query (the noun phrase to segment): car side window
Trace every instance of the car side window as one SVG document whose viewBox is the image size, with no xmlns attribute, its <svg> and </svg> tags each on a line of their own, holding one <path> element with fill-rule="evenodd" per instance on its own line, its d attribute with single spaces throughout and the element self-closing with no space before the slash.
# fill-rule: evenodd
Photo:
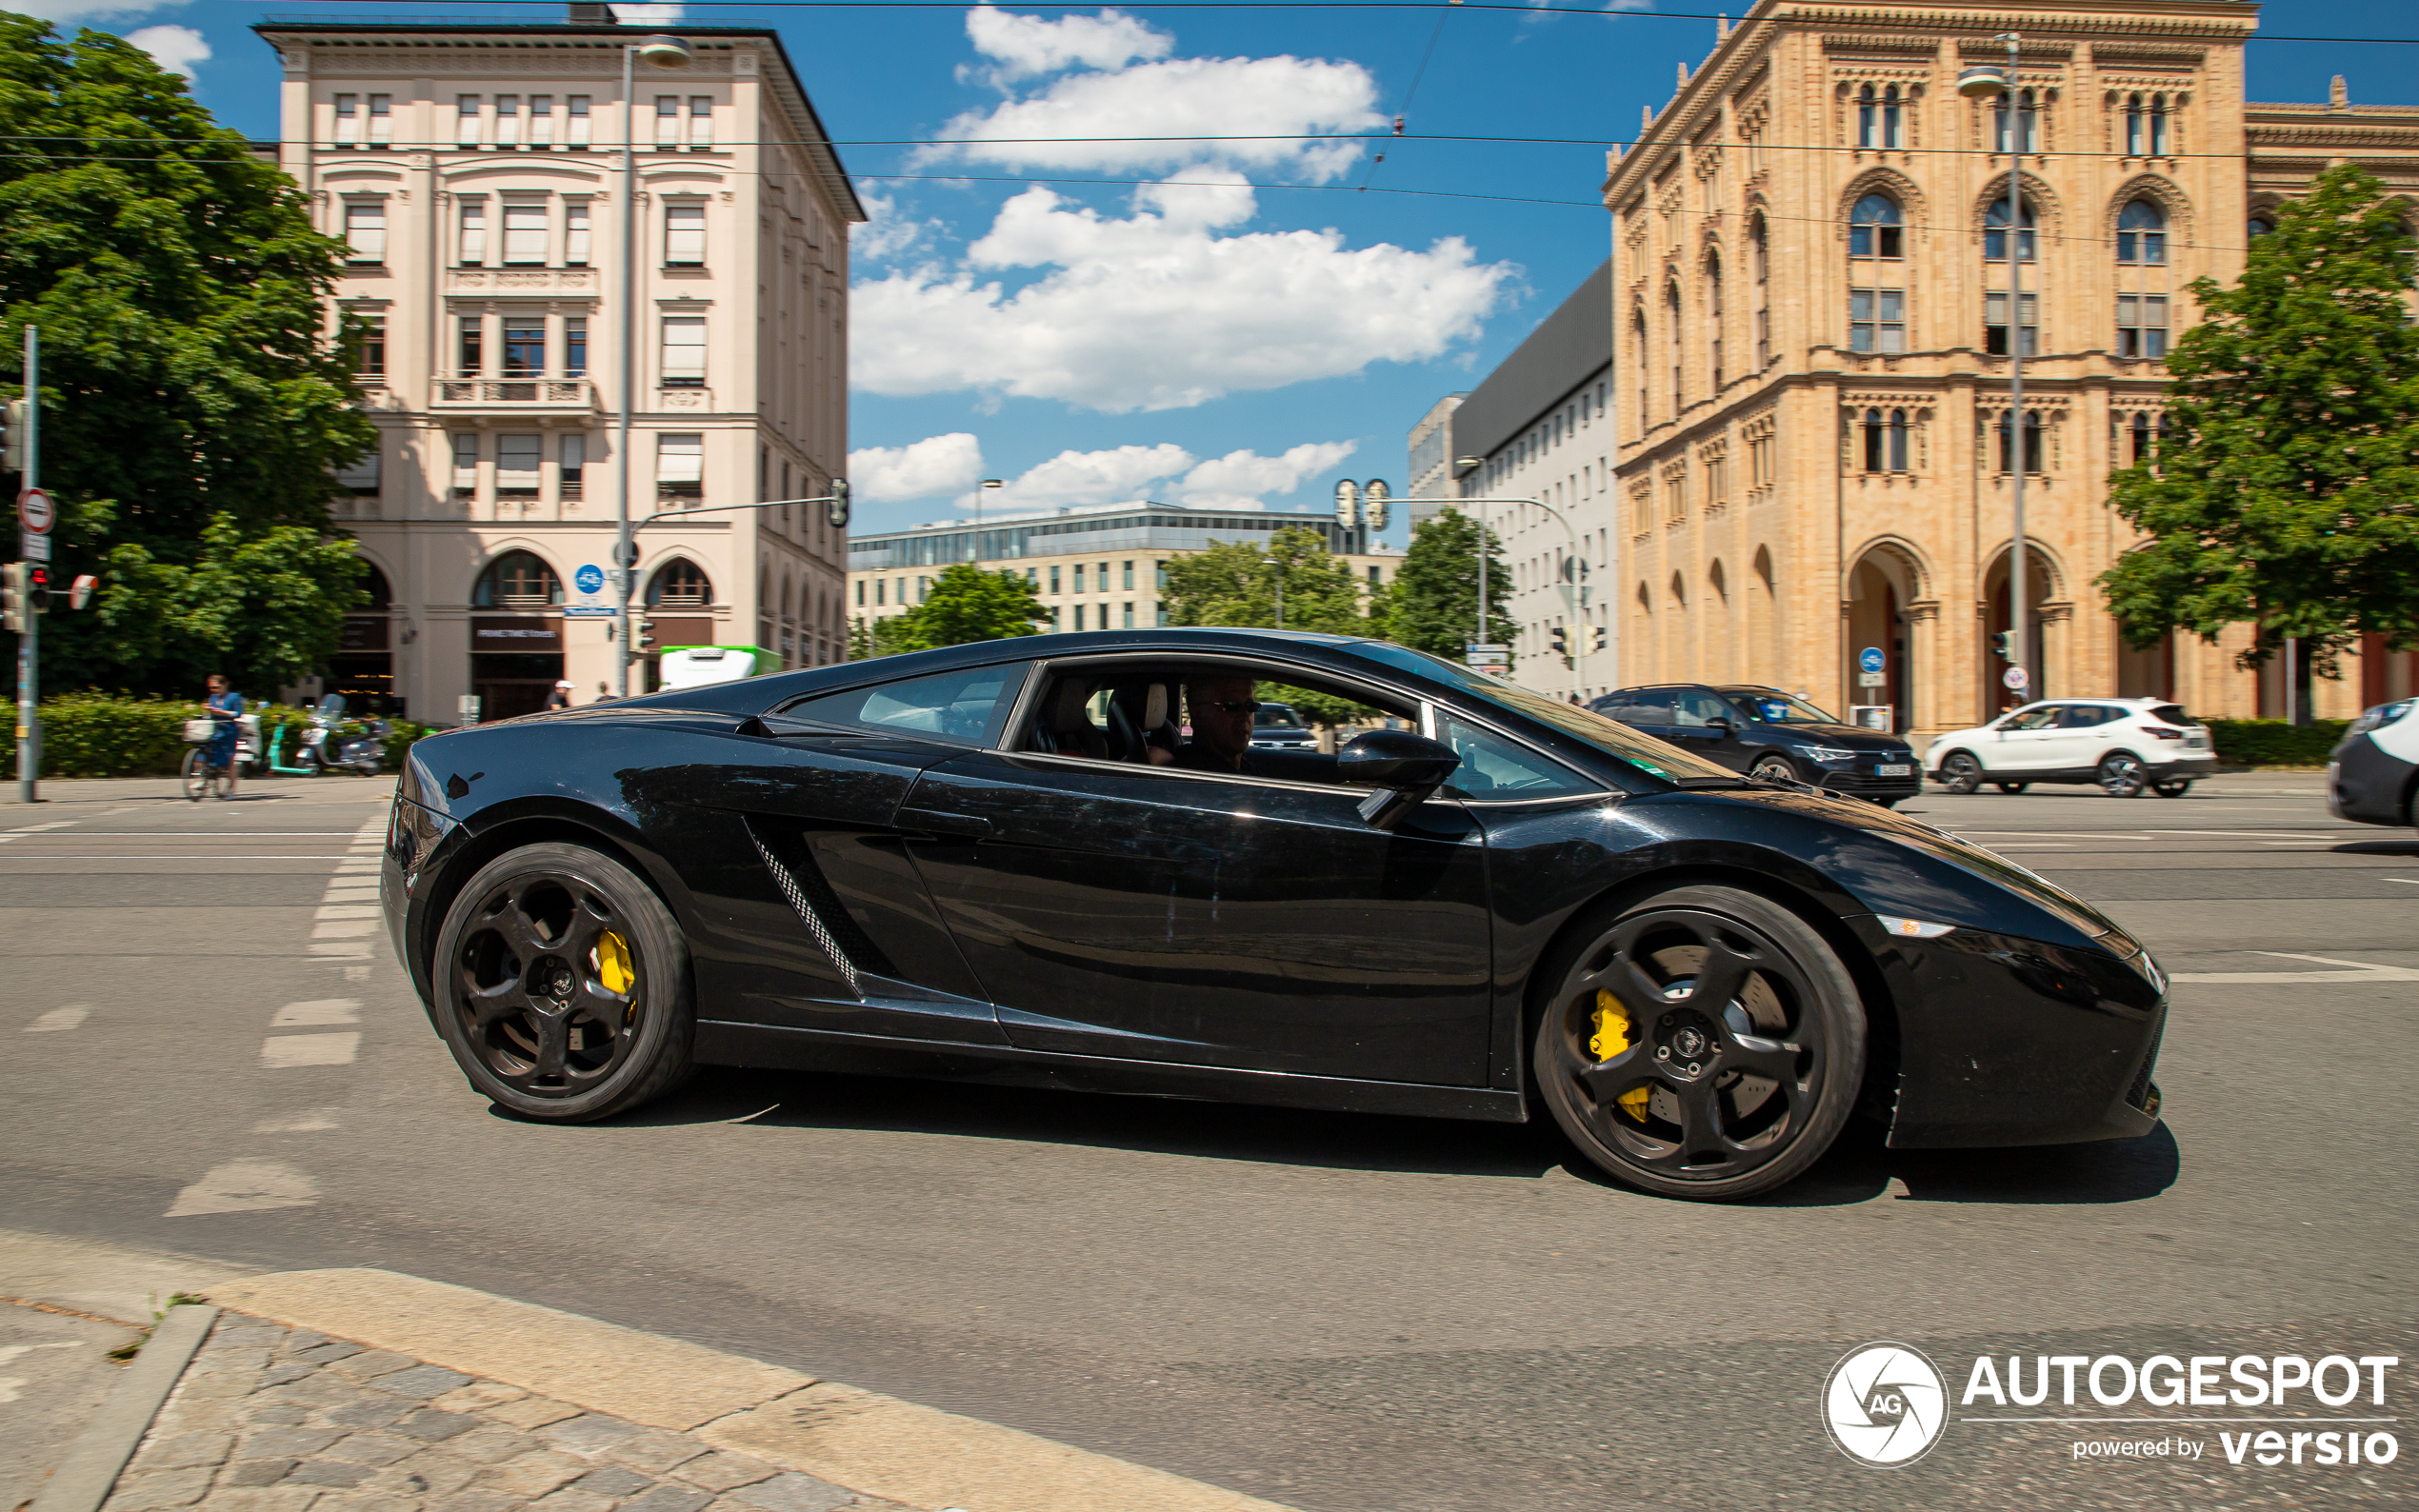
<svg viewBox="0 0 2419 1512">
<path fill-rule="evenodd" d="M 1556 762 L 1459 718 L 1446 714 L 1439 722 L 1445 740 L 1462 760 L 1448 782 L 1448 790 L 1460 797 L 1480 800 L 1526 800 L 1598 791 L 1602 786 Z"/>
<path fill-rule="evenodd" d="M 2108 721 L 2110 711 L 2102 707 L 2090 706 L 2071 706 L 2063 709 L 2062 727 L 2070 728 L 2084 728 L 2096 726 Z"/>
<path fill-rule="evenodd" d="M 1026 664 L 1017 663 L 951 671 L 847 690 L 791 705 L 781 712 L 791 718 L 856 727 L 879 733 L 936 736 L 976 744 L 985 740 L 1004 695 L 1021 683 Z"/>
<path fill-rule="evenodd" d="M 1683 727 L 1698 728 L 1708 726 L 1716 720 L 1732 720 L 1732 712 L 1722 701 L 1709 692 L 1698 690 L 1684 690 L 1672 696 L 1673 724 Z"/>
<path fill-rule="evenodd" d="M 1626 706 L 1614 712 L 1614 717 L 1627 724 L 1654 726 L 1671 724 L 1671 694 L 1666 690 L 1638 692 L 1628 695 Z"/>
<path fill-rule="evenodd" d="M 2025 710 L 2009 719 L 2004 727 L 2009 730 L 2037 730 L 2050 727 L 2057 720 L 2061 711 L 2057 706 L 2047 706 Z"/>
</svg>

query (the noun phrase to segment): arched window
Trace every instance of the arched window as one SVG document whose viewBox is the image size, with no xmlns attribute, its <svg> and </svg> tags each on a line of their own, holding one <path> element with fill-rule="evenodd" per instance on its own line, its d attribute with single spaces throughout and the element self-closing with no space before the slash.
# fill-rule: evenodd
<svg viewBox="0 0 2419 1512">
<path fill-rule="evenodd" d="M 1863 412 L 1864 471 L 1902 473 L 1908 471 L 1908 415 L 1902 408 L 1885 411 L 1875 407 Z"/>
<path fill-rule="evenodd" d="M 2043 432 L 2040 413 L 2029 411 L 2025 417 L 2023 449 L 2024 471 L 2030 474 L 2043 473 Z M 2011 471 L 2010 445 L 2011 428 L 2009 416 L 2003 411 L 1997 426 L 1996 460 L 1998 472 L 2005 473 Z"/>
<path fill-rule="evenodd" d="M 2128 204 L 2120 214 L 2117 232 L 2117 260 L 2120 264 L 2163 265 L 2167 262 L 2166 220 L 2162 210 L 2150 201 L 2138 199 Z"/>
<path fill-rule="evenodd" d="M 2124 151 L 2127 156 L 2143 156 L 2146 144 L 2146 124 L 2143 94 L 2134 93 L 2128 96 L 2125 108 L 2125 133 Z"/>
<path fill-rule="evenodd" d="M 479 578 L 471 600 L 476 607 L 524 608 L 561 606 L 564 598 L 561 583 L 550 567 L 531 552 L 518 550 L 509 552 L 492 563 Z"/>
<path fill-rule="evenodd" d="M 2011 132 L 2009 98 L 2004 92 L 1998 95 L 1994 110 L 1994 139 L 1997 151 L 2037 152 L 2040 149 L 2039 126 L 2040 116 L 2034 90 L 2028 89 L 2017 91 L 2014 102 L 2017 129 Z M 2021 145 L 2010 147 L 2020 139 Z"/>
<path fill-rule="evenodd" d="M 1903 149 L 1905 145 L 1900 87 L 1891 84 L 1885 90 L 1882 106 L 1881 137 L 1880 146 L 1889 149 Z"/>
<path fill-rule="evenodd" d="M 712 603 L 711 586 L 705 573 L 686 558 L 676 558 L 658 568 L 650 580 L 646 600 L 650 607 L 697 607 Z"/>
<path fill-rule="evenodd" d="M 1725 382 L 1724 337 L 1723 270 L 1719 258 L 1709 258 L 1706 267 L 1706 305 L 1709 328 L 1709 357 L 1712 387 L 1717 393 Z"/>
<path fill-rule="evenodd" d="M 1857 144 L 1860 148 L 1874 148 L 1880 146 L 1880 126 L 1877 94 L 1873 85 L 1866 84 L 1860 88 L 1857 96 L 1858 103 L 1857 113 L 1858 124 Z"/>
<path fill-rule="evenodd" d="M 366 571 L 360 586 L 366 593 L 368 602 L 353 612 L 371 613 L 386 613 L 391 608 L 392 597 L 389 581 L 381 569 L 373 564 L 365 563 Z"/>
<path fill-rule="evenodd" d="M 1990 262 L 2007 261 L 2009 213 L 2006 196 L 1993 197 L 1985 214 L 1985 260 Z M 2028 199 L 2020 203 L 2021 219 L 2018 233 L 2019 255 L 2024 262 L 2037 261 L 2035 210 Z"/>
<path fill-rule="evenodd" d="M 2129 465 L 2139 466 L 2148 461 L 2152 454 L 2152 431 L 2149 412 L 2136 412 L 2132 418 L 2130 427 Z"/>
<path fill-rule="evenodd" d="M 1683 406 L 1684 398 L 1683 377 L 1682 308 L 1681 294 L 1677 283 L 1667 285 L 1666 304 L 1670 342 L 1670 370 L 1671 397 L 1675 417 Z"/>
<path fill-rule="evenodd" d="M 2247 224 L 2247 231 L 2249 238 L 2253 239 L 2273 233 L 2275 227 L 2272 221 L 2263 216 L 2253 216 Z"/>
<path fill-rule="evenodd" d="M 1769 362 L 1769 246 L 1767 220 L 1759 209 L 1749 220 L 1749 232 L 1755 289 L 1754 312 L 1755 360 L 1759 370 Z"/>
<path fill-rule="evenodd" d="M 1851 258 L 1875 258 L 1897 259 L 1903 257 L 1903 220 L 1898 203 L 1885 193 L 1871 193 L 1859 200 L 1851 212 L 1849 252 Z"/>
<path fill-rule="evenodd" d="M 1642 305 L 1633 309 L 1633 348 L 1636 354 L 1639 431 L 1643 434 L 1649 425 L 1649 364 L 1648 324 Z"/>
<path fill-rule="evenodd" d="M 2169 152 L 2169 132 L 2168 101 L 2164 93 L 2151 96 L 2149 109 L 2149 130 L 2148 156 L 2165 156 Z"/>
</svg>

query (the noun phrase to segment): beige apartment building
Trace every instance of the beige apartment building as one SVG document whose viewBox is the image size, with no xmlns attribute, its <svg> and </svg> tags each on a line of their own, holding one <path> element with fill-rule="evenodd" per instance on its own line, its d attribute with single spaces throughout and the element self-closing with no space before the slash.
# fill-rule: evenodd
<svg viewBox="0 0 2419 1512">
<path fill-rule="evenodd" d="M 351 619 L 328 688 L 387 697 L 429 723 L 455 723 L 468 694 L 487 720 L 538 708 L 560 678 L 587 704 L 616 676 L 609 607 L 621 469 L 614 448 L 619 409 L 630 406 L 630 514 L 699 511 L 640 531 L 633 582 L 657 645 L 757 644 L 792 667 L 843 659 L 846 537 L 819 507 L 709 512 L 711 507 L 824 495 L 846 468 L 849 227 L 866 216 L 774 31 L 750 28 L 675 27 L 690 62 L 678 70 L 635 64 L 633 100 L 623 99 L 624 50 L 649 34 L 599 19 L 561 25 L 268 24 L 255 29 L 284 60 L 281 165 L 306 191 L 320 228 L 351 249 L 332 304 L 368 327 L 359 388 L 380 447 L 349 474 L 335 512 L 373 567 L 373 610 Z M 620 389 L 625 292 L 633 295 L 634 392 Z M 638 142 L 635 195 L 622 173 L 625 131 Z M 632 216 L 640 253 L 633 268 L 621 255 Z M 632 670 L 633 691 L 651 686 L 644 663 Z"/>
<path fill-rule="evenodd" d="M 2404 191 L 2419 190 L 2419 109 L 2353 106 L 2245 104 L 2242 53 L 2259 12 L 2232 0 L 2011 0 L 1985 10 L 1952 3 L 1854 6 L 1761 0 L 1610 166 L 1603 196 L 1613 216 L 1621 666 L 1625 682 L 1731 678 L 1776 684 L 1832 706 L 1886 706 L 1898 729 L 1934 732 L 1977 722 L 2005 700 L 1989 638 L 2009 625 L 2012 481 L 2026 472 L 2029 621 L 2041 694 L 2165 695 L 2209 716 L 2280 715 L 2286 708 L 2284 669 L 2238 670 L 2248 626 L 2210 647 L 2188 636 L 2146 653 L 2124 648 L 2094 581 L 2136 538 L 2107 506 L 2107 475 L 2158 447 L 2168 348 L 2195 315 L 2185 287 L 2202 274 L 2230 282 L 2266 216 L 2331 161 L 2357 161 Z M 2306 682 L 2298 706 L 2335 716 L 2409 686 L 2411 658 L 2372 654 L 2339 681 Z M 2004 64 L 2009 30 L 2021 35 L 2021 109 L 1958 93 L 1962 67 Z M 2009 348 L 2026 354 L 2024 415 L 2010 416 Z M 1866 647 L 1884 653 L 1882 686 L 1858 687 L 1854 662 Z M 2011 237 L 2006 208 L 2010 169 L 2022 174 L 2023 220 Z M 2022 300 L 2008 298 L 2010 250 L 2022 268 Z"/>
<path fill-rule="evenodd" d="M 1266 544 L 1279 529 L 1307 528 L 1319 533 L 1370 592 L 1394 582 L 1402 553 L 1370 549 L 1367 527 L 1343 526 L 1333 514 L 1201 508 L 1145 501 L 993 516 L 977 527 L 972 520 L 937 521 L 896 531 L 856 534 L 850 543 L 849 615 L 874 624 L 922 603 L 942 569 L 956 563 L 977 563 L 989 569 L 1017 571 L 1032 584 L 1055 619 L 1045 630 L 1067 631 L 1157 627 L 1168 623 L 1161 597 L 1168 562 L 1219 543 Z"/>
</svg>

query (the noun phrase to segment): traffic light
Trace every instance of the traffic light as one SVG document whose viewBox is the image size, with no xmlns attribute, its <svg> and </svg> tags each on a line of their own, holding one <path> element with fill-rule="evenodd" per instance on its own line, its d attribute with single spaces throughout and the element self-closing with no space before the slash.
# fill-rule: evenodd
<svg viewBox="0 0 2419 1512">
<path fill-rule="evenodd" d="M 830 501 L 828 507 L 828 520 L 834 528 L 845 528 L 850 523 L 851 508 L 851 488 L 846 478 L 834 478 L 830 485 Z"/>
<path fill-rule="evenodd" d="M 0 471 L 22 473 L 25 469 L 30 422 L 30 408 L 25 399 L 8 401 L 5 411 L 5 440 L 0 442 Z"/>
<path fill-rule="evenodd" d="M 32 564 L 18 562 L 0 567 L 0 619 L 9 632 L 22 634 L 27 630 L 30 619 L 27 591 L 29 570 Z"/>
<path fill-rule="evenodd" d="M 657 627 L 653 621 L 642 619 L 634 622 L 633 648 L 642 652 L 655 644 L 654 632 Z"/>
<path fill-rule="evenodd" d="M 2007 630 L 1994 633 L 1991 638 L 1993 651 L 2002 660 L 2013 661 L 2013 630 Z"/>
<path fill-rule="evenodd" d="M 1557 625 L 1550 629 L 1550 644 L 1552 651 L 1561 659 L 1566 666 L 1573 666 L 1569 650 L 1568 628 Z"/>
<path fill-rule="evenodd" d="M 1608 632 L 1606 627 L 1596 626 L 1591 627 L 1591 643 L 1589 647 L 1590 651 L 1604 651 L 1608 644 Z"/>
<path fill-rule="evenodd" d="M 51 595 L 50 570 L 47 565 L 36 563 L 25 564 L 26 579 L 23 587 L 23 601 L 31 614 L 46 614 L 50 611 Z"/>
</svg>

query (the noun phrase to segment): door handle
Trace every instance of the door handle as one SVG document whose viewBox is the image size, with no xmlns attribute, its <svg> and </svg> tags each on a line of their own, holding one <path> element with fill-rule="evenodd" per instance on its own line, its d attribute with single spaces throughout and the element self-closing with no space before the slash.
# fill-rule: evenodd
<svg viewBox="0 0 2419 1512">
<path fill-rule="evenodd" d="M 904 809 L 897 814 L 897 821 L 902 827 L 913 832 L 980 840 L 991 835 L 990 822 L 978 816 Z"/>
</svg>

